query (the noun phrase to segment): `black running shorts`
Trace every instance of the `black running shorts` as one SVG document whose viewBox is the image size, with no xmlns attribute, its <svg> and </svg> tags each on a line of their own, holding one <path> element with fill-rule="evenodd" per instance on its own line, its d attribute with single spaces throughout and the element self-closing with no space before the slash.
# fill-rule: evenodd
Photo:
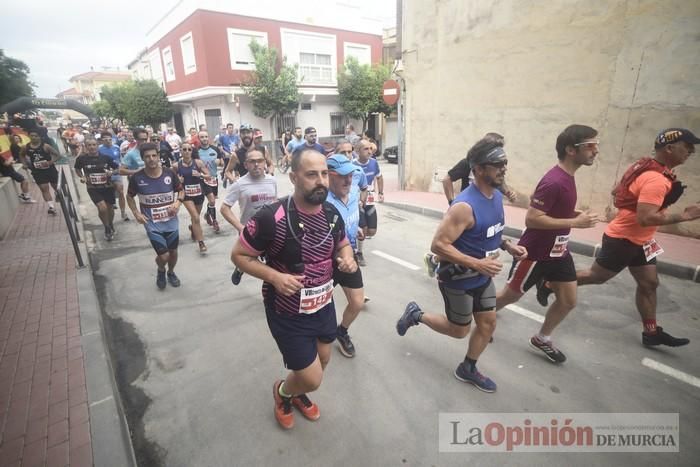
<svg viewBox="0 0 700 467">
<path fill-rule="evenodd" d="M 285 313 L 277 313 L 273 308 L 266 306 L 266 314 L 268 325 L 282 355 L 285 367 L 290 370 L 297 371 L 306 368 L 312 364 L 318 355 L 317 345 L 319 341 L 326 343 L 331 343 L 336 339 L 337 331 L 337 324 L 334 303 L 332 302 L 315 313 L 309 315 L 299 314 L 293 315 Z"/>
<path fill-rule="evenodd" d="M 95 205 L 103 201 L 109 206 L 115 205 L 115 193 L 114 188 L 109 188 L 88 188 L 87 191 L 90 198 Z"/>
<path fill-rule="evenodd" d="M 554 260 L 540 261 L 536 261 L 528 259 L 520 260 L 514 260 L 510 270 L 507 285 L 514 291 L 521 294 L 525 293 L 541 279 L 553 282 L 576 282 L 576 272 L 572 256 L 569 254 L 562 258 Z"/>
<path fill-rule="evenodd" d="M 656 257 L 647 262 L 643 247 L 633 243 L 626 239 L 610 237 L 603 234 L 601 250 L 597 254 L 596 261 L 600 266 L 608 270 L 618 273 L 627 267 L 637 267 L 657 264 Z"/>
</svg>

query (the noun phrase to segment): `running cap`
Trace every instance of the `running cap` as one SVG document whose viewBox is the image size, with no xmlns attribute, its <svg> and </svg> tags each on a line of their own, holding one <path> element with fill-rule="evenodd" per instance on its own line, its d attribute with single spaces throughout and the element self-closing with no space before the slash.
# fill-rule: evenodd
<svg viewBox="0 0 700 467">
<path fill-rule="evenodd" d="M 334 172 L 342 176 L 344 176 L 359 170 L 361 168 L 354 164 L 343 154 L 334 154 L 327 159 L 327 166 L 329 170 Z"/>
<path fill-rule="evenodd" d="M 253 137 L 254 139 L 259 137 L 263 137 L 264 136 L 262 130 L 258 129 L 257 128 L 254 132 Z"/>
<path fill-rule="evenodd" d="M 502 147 L 499 146 L 494 148 L 487 152 L 485 151 L 480 152 L 471 154 L 471 156 L 468 161 L 471 166 L 483 165 L 503 162 L 507 160 L 507 155 Z"/>
<path fill-rule="evenodd" d="M 304 132 L 305 135 L 313 133 L 317 133 L 316 128 L 314 127 L 307 127 Z"/>
<path fill-rule="evenodd" d="M 680 141 L 695 145 L 696 144 L 700 144 L 700 139 L 693 134 L 690 130 L 679 128 L 671 128 L 661 131 L 655 140 L 654 149 L 659 149 L 667 145 Z"/>
<path fill-rule="evenodd" d="M 253 129 L 251 125 L 249 124 L 241 124 L 239 128 L 239 132 L 246 131 L 252 131 Z"/>
</svg>

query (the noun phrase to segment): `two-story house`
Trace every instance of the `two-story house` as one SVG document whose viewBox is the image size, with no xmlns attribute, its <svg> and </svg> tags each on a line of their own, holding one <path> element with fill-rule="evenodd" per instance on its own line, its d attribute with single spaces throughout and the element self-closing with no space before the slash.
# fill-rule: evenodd
<svg viewBox="0 0 700 467">
<path fill-rule="evenodd" d="M 247 123 L 264 130 L 266 140 L 274 139 L 282 128 L 298 126 L 315 126 L 320 136 L 342 135 L 347 122 L 338 104 L 337 80 L 338 70 L 347 57 L 354 56 L 363 64 L 381 63 L 382 53 L 381 20 L 369 18 L 349 2 L 318 2 L 302 1 L 291 3 L 282 11 L 278 3 L 265 0 L 243 4 L 230 4 L 213 0 L 183 0 L 165 15 L 147 34 L 148 47 L 129 65 L 133 75 L 139 78 L 151 77 L 161 83 L 175 109 L 175 125 L 180 134 L 205 122 L 210 131 L 214 132 L 227 123 Z M 301 100 L 298 111 L 275 122 L 272 129 L 269 120 L 255 117 L 251 103 L 241 88 L 255 68 L 249 45 L 252 40 L 277 49 L 287 59 L 287 63 L 298 66 L 298 84 Z"/>
</svg>

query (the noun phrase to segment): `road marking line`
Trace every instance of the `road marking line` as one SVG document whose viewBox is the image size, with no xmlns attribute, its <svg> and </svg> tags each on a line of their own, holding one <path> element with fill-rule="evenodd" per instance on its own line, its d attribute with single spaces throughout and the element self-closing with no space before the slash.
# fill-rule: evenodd
<svg viewBox="0 0 700 467">
<path fill-rule="evenodd" d="M 411 270 L 420 270 L 421 268 L 413 264 L 396 257 L 390 255 L 386 253 L 376 250 L 372 250 L 372 253 L 385 259 L 393 262 L 407 268 Z"/>
<path fill-rule="evenodd" d="M 511 304 L 506 306 L 505 308 L 511 311 L 538 322 L 543 324 L 544 320 L 544 316 L 530 311 L 515 304 Z"/>
<path fill-rule="evenodd" d="M 103 403 L 113 399 L 113 396 L 109 396 L 105 398 L 94 402 L 89 405 L 90 407 L 94 407 L 95 406 Z"/>
<path fill-rule="evenodd" d="M 694 386 L 700 388 L 700 378 L 694 376 L 671 367 L 649 358 L 643 358 L 641 362 L 644 366 L 662 373 Z"/>
</svg>

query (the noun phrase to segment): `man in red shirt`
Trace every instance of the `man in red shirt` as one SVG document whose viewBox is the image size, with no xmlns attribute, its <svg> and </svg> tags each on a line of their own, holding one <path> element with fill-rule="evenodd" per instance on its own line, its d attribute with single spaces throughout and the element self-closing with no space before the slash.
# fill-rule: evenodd
<svg viewBox="0 0 700 467">
<path fill-rule="evenodd" d="M 655 141 L 655 155 L 647 170 L 638 173 L 628 186 L 618 186 L 615 190 L 628 190 L 628 194 L 636 198 L 636 203 L 627 208 L 621 208 L 603 235 L 602 247 L 590 269 L 577 272 L 578 285 L 603 284 L 627 267 L 637 284 L 636 304 L 643 323 L 642 343 L 647 346 L 667 345 L 673 347 L 687 345 L 690 339 L 674 337 L 664 331 L 656 322 L 657 289 L 659 282 L 655 258 L 664 252 L 653 238 L 659 226 L 689 221 L 700 218 L 700 203 L 691 204 L 680 213 L 669 214 L 665 209 L 679 198 L 682 189 L 674 194 L 674 182 L 679 189 L 681 183 L 676 181 L 671 169 L 684 163 L 695 151 L 694 145 L 700 143 L 700 139 L 687 129 L 671 128 L 660 132 Z M 631 167 L 626 174 L 633 170 L 643 159 Z"/>
</svg>

